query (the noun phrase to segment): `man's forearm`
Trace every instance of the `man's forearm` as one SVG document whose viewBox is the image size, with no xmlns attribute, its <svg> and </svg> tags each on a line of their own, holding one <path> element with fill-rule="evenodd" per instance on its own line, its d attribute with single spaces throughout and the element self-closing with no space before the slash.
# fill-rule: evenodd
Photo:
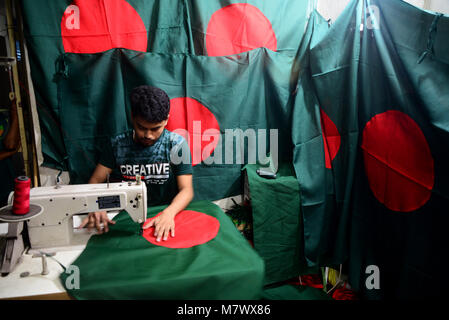
<svg viewBox="0 0 449 320">
<path fill-rule="evenodd" d="M 88 182 L 90 184 L 100 183 L 104 183 L 107 179 L 107 177 L 112 171 L 112 169 L 106 167 L 100 164 L 98 164 Z"/>
<path fill-rule="evenodd" d="M 95 176 L 93 176 L 89 179 L 88 184 L 91 184 L 102 183 L 106 180 L 103 180 Z"/>
<path fill-rule="evenodd" d="M 193 188 L 184 188 L 178 193 L 171 203 L 167 208 L 162 211 L 174 217 L 181 211 L 187 207 L 192 200 L 193 198 L 194 193 L 193 192 Z"/>
<path fill-rule="evenodd" d="M 10 157 L 16 153 L 18 152 L 15 150 L 13 151 L 0 151 L 0 160 L 3 160 L 9 157 Z"/>
</svg>

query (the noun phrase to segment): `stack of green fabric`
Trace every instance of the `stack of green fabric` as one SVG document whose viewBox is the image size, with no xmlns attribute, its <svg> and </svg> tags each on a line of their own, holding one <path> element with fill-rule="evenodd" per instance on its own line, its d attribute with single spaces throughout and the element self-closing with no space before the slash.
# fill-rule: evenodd
<svg viewBox="0 0 449 320">
<path fill-rule="evenodd" d="M 308 273 L 316 270 L 307 267 L 304 257 L 304 250 L 303 227 L 300 206 L 299 186 L 292 165 L 288 163 L 281 163 L 274 179 L 263 178 L 257 174 L 258 165 L 246 165 L 244 169 L 248 177 L 253 217 L 253 230 L 254 248 L 264 260 L 266 265 L 266 275 L 265 284 L 270 284 L 290 279 L 304 273 Z"/>
</svg>

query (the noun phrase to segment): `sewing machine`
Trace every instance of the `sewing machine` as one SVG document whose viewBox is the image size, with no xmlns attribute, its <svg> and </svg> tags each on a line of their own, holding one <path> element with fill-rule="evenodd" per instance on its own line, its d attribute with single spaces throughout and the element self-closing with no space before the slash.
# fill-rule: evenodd
<svg viewBox="0 0 449 320">
<path fill-rule="evenodd" d="M 30 244 L 30 251 L 43 252 L 53 252 L 84 245 L 94 233 L 74 228 L 73 217 L 80 214 L 98 211 L 117 211 L 126 210 L 135 223 L 141 224 L 145 221 L 147 212 L 147 197 L 146 184 L 138 180 L 134 182 L 71 185 L 58 185 L 50 187 L 38 187 L 30 189 L 30 213 L 23 216 L 17 216 L 12 213 L 12 197 L 10 196 L 9 205 L 0 209 L 0 220 L 8 222 L 9 226 L 5 249 L 2 250 L 1 273 L 6 274 L 11 272 L 24 250 L 22 232 L 24 228 L 23 223 L 26 222 Z"/>
</svg>

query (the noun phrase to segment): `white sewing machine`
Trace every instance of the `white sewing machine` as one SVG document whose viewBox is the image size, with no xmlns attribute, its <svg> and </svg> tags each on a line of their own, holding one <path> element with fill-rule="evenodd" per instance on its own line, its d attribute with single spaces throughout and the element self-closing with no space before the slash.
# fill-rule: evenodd
<svg viewBox="0 0 449 320">
<path fill-rule="evenodd" d="M 141 224 L 145 221 L 147 212 L 147 197 L 146 184 L 138 180 L 134 182 L 71 185 L 60 185 L 49 187 L 38 187 L 30 189 L 30 213 L 23 216 L 13 215 L 12 210 L 12 197 L 10 197 L 9 205 L 0 209 L 0 220 L 8 222 L 9 226 L 6 244 L 1 263 L 1 273 L 5 274 L 11 272 L 24 250 L 24 246 L 22 237 L 23 223 L 26 222 L 31 249 L 39 252 L 45 248 L 45 252 L 70 249 L 76 246 L 85 245 L 93 233 L 86 230 L 78 230 L 74 228 L 73 217 L 80 214 L 98 211 L 117 211 L 126 210 L 134 222 Z"/>
</svg>

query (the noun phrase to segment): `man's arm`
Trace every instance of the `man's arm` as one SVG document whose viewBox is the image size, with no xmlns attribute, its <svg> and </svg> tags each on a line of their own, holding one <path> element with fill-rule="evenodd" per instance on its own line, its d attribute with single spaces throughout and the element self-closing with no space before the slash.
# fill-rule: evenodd
<svg viewBox="0 0 449 320">
<path fill-rule="evenodd" d="M 4 148 L 5 148 L 7 152 L 13 151 L 17 152 L 20 146 L 20 137 L 18 121 L 17 112 L 16 100 L 13 100 L 12 103 L 10 113 L 10 126 L 8 131 L 3 141 Z"/>
<path fill-rule="evenodd" d="M 104 232 L 109 232 L 108 224 L 115 224 L 115 221 L 110 220 L 107 215 L 106 211 L 99 211 L 97 212 L 91 212 L 82 222 L 79 228 L 83 228 L 87 225 L 89 230 L 94 227 L 97 229 L 99 234 L 103 233 L 103 230 L 101 228 L 101 223 L 103 223 L 104 228 Z M 102 165 L 103 164 L 98 164 L 88 182 L 89 184 L 102 183 L 107 180 L 107 176 L 111 174 L 112 169 Z"/>
<path fill-rule="evenodd" d="M 20 138 L 18 122 L 17 115 L 16 101 L 13 99 L 10 112 L 10 126 L 8 131 L 3 141 L 4 150 L 0 151 L 0 160 L 3 160 L 15 154 L 18 150 L 20 146 Z"/>
<path fill-rule="evenodd" d="M 192 179 L 192 175 L 181 175 L 176 177 L 179 190 L 178 194 L 175 197 L 167 208 L 162 212 L 174 217 L 181 211 L 187 207 L 192 200 L 194 196 L 193 186 Z"/>
<path fill-rule="evenodd" d="M 182 175 L 177 176 L 177 180 L 179 191 L 168 207 L 162 211 L 161 215 L 154 219 L 149 223 L 142 228 L 147 229 L 155 225 L 155 231 L 154 236 L 157 237 L 157 241 L 163 240 L 167 240 L 169 233 L 173 238 L 175 235 L 175 228 L 174 219 L 177 214 L 188 206 L 188 205 L 192 200 L 194 196 L 193 186 L 192 179 L 192 174 Z"/>
<path fill-rule="evenodd" d="M 111 174 L 112 170 L 112 169 L 109 168 L 102 165 L 103 164 L 98 164 L 95 169 L 91 177 L 88 182 L 89 184 L 102 183 L 106 181 L 107 180 L 107 176 Z"/>
<path fill-rule="evenodd" d="M 2 150 L 4 151 L 0 151 L 0 160 L 3 160 L 9 157 L 10 157 L 16 153 L 17 153 L 17 150 L 10 151 L 6 151 Z"/>
</svg>

